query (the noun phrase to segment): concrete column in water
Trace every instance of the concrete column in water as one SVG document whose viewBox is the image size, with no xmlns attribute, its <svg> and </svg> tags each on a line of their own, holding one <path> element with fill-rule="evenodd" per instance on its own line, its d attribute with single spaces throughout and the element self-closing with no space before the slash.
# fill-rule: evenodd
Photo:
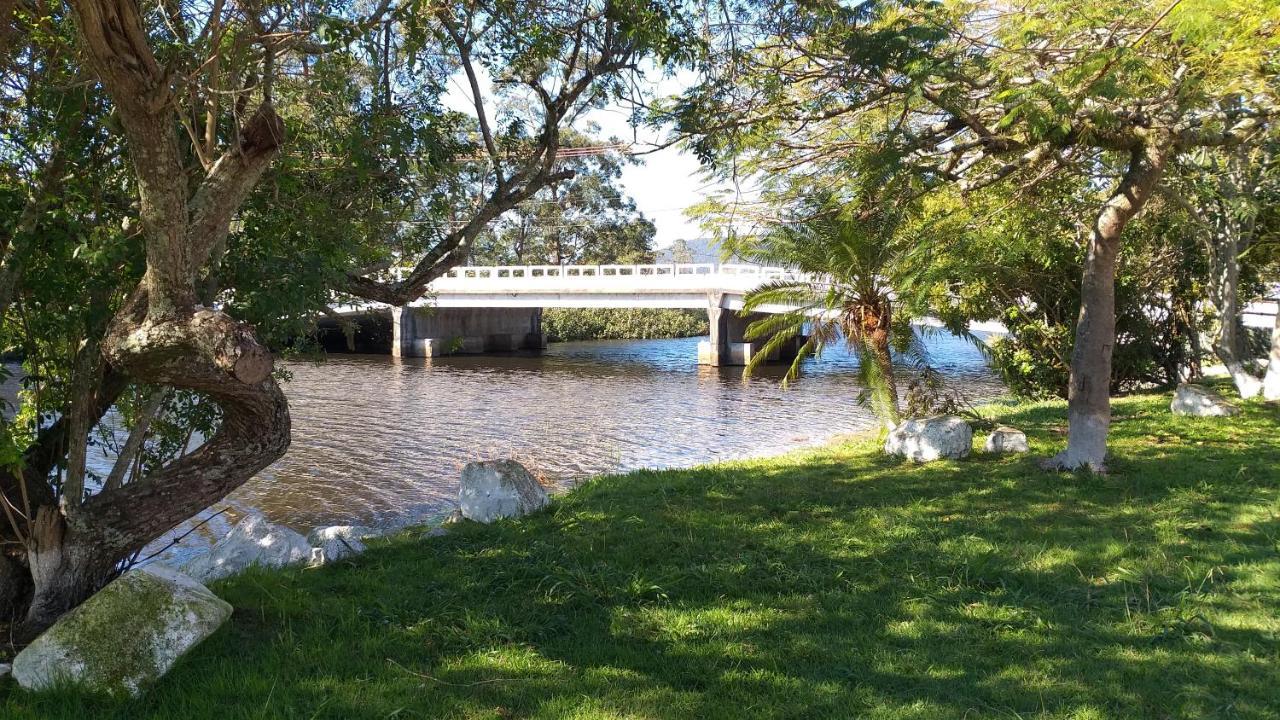
<svg viewBox="0 0 1280 720">
<path fill-rule="evenodd" d="M 714 294 L 709 296 L 708 310 L 709 326 L 709 340 L 698 343 L 698 364 L 714 366 L 744 366 L 750 363 L 754 355 L 762 350 L 769 338 L 757 338 L 751 341 L 746 340 L 746 330 L 754 322 L 765 317 L 760 313 L 753 313 L 743 316 L 737 312 L 725 308 L 724 294 Z M 803 339 L 797 337 L 772 353 L 766 362 L 789 361 L 793 359 Z"/>
<path fill-rule="evenodd" d="M 720 293 L 713 293 L 708 296 L 709 339 L 698 344 L 698 364 L 718 367 L 727 364 L 728 357 L 727 336 L 728 311 L 723 308 L 724 295 Z"/>
<path fill-rule="evenodd" d="M 413 341 L 415 337 L 414 314 L 413 307 L 392 307 L 391 312 L 392 340 L 391 345 L 391 355 L 395 357 L 414 357 Z"/>
</svg>

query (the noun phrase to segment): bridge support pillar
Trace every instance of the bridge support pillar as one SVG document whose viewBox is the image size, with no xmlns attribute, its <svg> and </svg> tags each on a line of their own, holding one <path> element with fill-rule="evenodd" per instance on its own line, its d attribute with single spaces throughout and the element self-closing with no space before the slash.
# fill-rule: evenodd
<svg viewBox="0 0 1280 720">
<path fill-rule="evenodd" d="M 762 313 L 752 313 L 742 317 L 735 311 L 724 308 L 724 296 L 720 294 L 709 295 L 708 311 L 709 325 L 709 340 L 698 343 L 698 364 L 718 367 L 727 366 L 744 366 L 750 363 L 756 354 L 760 352 L 769 338 L 759 338 L 749 341 L 745 339 L 746 328 L 752 323 L 764 317 Z M 798 337 L 785 347 L 774 351 L 766 362 L 791 361 L 804 339 Z"/>
<path fill-rule="evenodd" d="M 476 354 L 492 352 L 511 352 L 519 350 L 540 350 L 546 347 L 541 324 L 542 308 L 424 308 L 402 307 L 392 309 L 392 354 L 397 357 L 435 357 L 452 354 Z"/>
</svg>

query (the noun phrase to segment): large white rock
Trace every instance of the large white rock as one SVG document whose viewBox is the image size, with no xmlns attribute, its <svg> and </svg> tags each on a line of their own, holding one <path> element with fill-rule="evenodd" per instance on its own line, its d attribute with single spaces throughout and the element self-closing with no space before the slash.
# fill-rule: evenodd
<svg viewBox="0 0 1280 720">
<path fill-rule="evenodd" d="M 522 516 L 544 507 L 550 501 L 547 492 L 524 466 L 512 459 L 469 463 L 463 470 L 459 498 L 461 515 L 467 519 L 483 523 L 490 523 L 497 519 Z"/>
<path fill-rule="evenodd" d="M 280 567 L 292 564 L 309 562 L 312 556 L 312 549 L 306 538 L 293 530 L 270 523 L 262 514 L 254 512 L 247 515 L 221 540 L 214 545 L 208 553 L 192 559 L 180 568 L 183 572 L 203 582 L 208 582 L 235 574 L 255 565 L 266 567 Z"/>
<path fill-rule="evenodd" d="M 957 459 L 968 456 L 972 449 L 972 429 L 963 419 L 955 416 L 939 416 L 904 421 L 891 430 L 886 439 L 884 449 L 886 453 L 901 456 L 916 462 L 927 462 L 945 458 Z"/>
<path fill-rule="evenodd" d="M 324 564 L 364 552 L 366 548 L 362 540 L 375 536 L 377 531 L 361 526 L 330 526 L 313 529 L 306 538 L 312 549 L 312 564 Z"/>
<path fill-rule="evenodd" d="M 985 451 L 989 453 L 1024 453 L 1029 451 L 1029 447 L 1025 433 L 1014 428 L 1004 426 L 994 429 L 986 440 L 984 446 Z"/>
<path fill-rule="evenodd" d="M 1237 409 L 1212 390 L 1203 386 L 1193 384 L 1183 383 L 1178 386 L 1170 406 L 1171 411 L 1177 415 L 1208 417 L 1219 417 L 1236 415 Z"/>
<path fill-rule="evenodd" d="M 138 695 L 143 687 L 167 673 L 176 660 L 215 631 L 230 617 L 233 608 L 191 577 L 162 566 L 152 565 L 130 570 L 64 616 L 15 657 L 12 674 L 22 687 L 33 690 L 70 686 L 117 695 Z"/>
</svg>

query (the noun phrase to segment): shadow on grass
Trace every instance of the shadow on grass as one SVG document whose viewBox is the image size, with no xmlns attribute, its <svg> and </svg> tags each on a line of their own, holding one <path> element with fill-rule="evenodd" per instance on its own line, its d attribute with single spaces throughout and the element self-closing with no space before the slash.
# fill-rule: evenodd
<svg viewBox="0 0 1280 720">
<path fill-rule="evenodd" d="M 489 527 L 465 526 L 444 538 L 399 537 L 342 566 L 277 574 L 251 573 L 215 588 L 237 608 L 233 620 L 138 702 L 120 703 L 68 695 L 10 694 L 0 708 L 17 717 L 311 717 L 672 718 L 1275 717 L 1280 691 L 1280 418 L 1275 408 L 1253 405 L 1232 422 L 1171 418 L 1158 397 L 1117 401 L 1113 470 L 1108 476 L 1042 474 L 1031 457 L 973 459 L 918 467 L 900 464 L 858 443 L 805 456 L 684 471 L 641 473 L 595 481 L 537 516 Z M 1040 457 L 1060 443 L 1061 405 L 1007 409 L 998 420 L 1026 429 Z"/>
</svg>

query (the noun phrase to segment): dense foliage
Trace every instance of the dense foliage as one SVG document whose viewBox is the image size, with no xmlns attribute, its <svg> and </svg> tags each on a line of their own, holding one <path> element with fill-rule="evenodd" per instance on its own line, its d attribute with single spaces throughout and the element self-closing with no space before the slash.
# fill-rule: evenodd
<svg viewBox="0 0 1280 720">
<path fill-rule="evenodd" d="M 548 341 L 554 342 L 605 339 L 637 339 L 682 338 L 706 335 L 708 331 L 707 312 L 696 310 L 658 309 L 600 309 L 550 308 L 543 311 L 542 327 Z"/>
<path fill-rule="evenodd" d="M 1167 188 L 1182 159 L 1200 153 L 1234 153 L 1264 144 L 1280 111 L 1275 69 L 1280 52 L 1280 6 L 1268 0 L 1101 0 L 1022 0 L 1012 3 L 891 0 L 851 3 L 828 0 L 803 2 L 721 2 L 713 12 L 719 22 L 697 84 L 659 112 L 676 125 L 714 173 L 738 186 L 726 197 L 739 223 L 764 223 L 785 214 L 813 188 L 835 188 L 855 197 L 872 197 L 885 174 L 915 177 L 921 194 L 960 192 L 962 197 L 1002 185 L 1012 206 L 1034 200 L 1023 192 L 1045 184 L 1077 183 L 1059 224 L 1072 227 L 1079 252 L 1050 251 L 1080 260 L 1076 323 L 1071 334 L 1067 396 L 1071 407 L 1067 447 L 1053 460 L 1054 467 L 1105 469 L 1114 365 L 1127 363 L 1123 376 L 1152 375 L 1149 361 L 1114 355 L 1126 330 L 1117 322 L 1125 288 L 1117 280 L 1126 232 Z M 1037 349 L 1062 345 L 1050 319 Z M 1038 387 L 1057 384 L 1043 373 L 1026 373 Z M 1129 307 L 1160 305 L 1150 293 Z M 1138 284 L 1144 294 L 1161 290 L 1144 277 Z M 1275 370 L 1276 397 L 1280 397 L 1280 369 Z"/>
<path fill-rule="evenodd" d="M 1089 188 L 1072 178 L 1020 191 L 1014 196 L 998 187 L 964 196 L 941 194 L 930 199 L 926 220 L 915 228 L 934 247 L 946 249 L 935 254 L 931 306 L 952 325 L 990 319 L 1002 321 L 1010 334 L 991 343 L 990 361 L 1016 395 L 1034 398 L 1067 396 L 1074 327 L 1080 311 L 1079 269 L 1086 248 L 1079 242 L 1081 207 L 1089 202 Z M 1205 336 L 1210 326 L 1206 308 L 1199 302 L 1208 279 L 1208 262 L 1188 228 L 1184 213 L 1176 206 L 1157 198 L 1148 212 L 1129 226 L 1116 277 L 1116 340 L 1111 371 L 1111 392 L 1120 393 L 1142 388 L 1167 387 L 1199 374 L 1209 350 Z"/>
</svg>

